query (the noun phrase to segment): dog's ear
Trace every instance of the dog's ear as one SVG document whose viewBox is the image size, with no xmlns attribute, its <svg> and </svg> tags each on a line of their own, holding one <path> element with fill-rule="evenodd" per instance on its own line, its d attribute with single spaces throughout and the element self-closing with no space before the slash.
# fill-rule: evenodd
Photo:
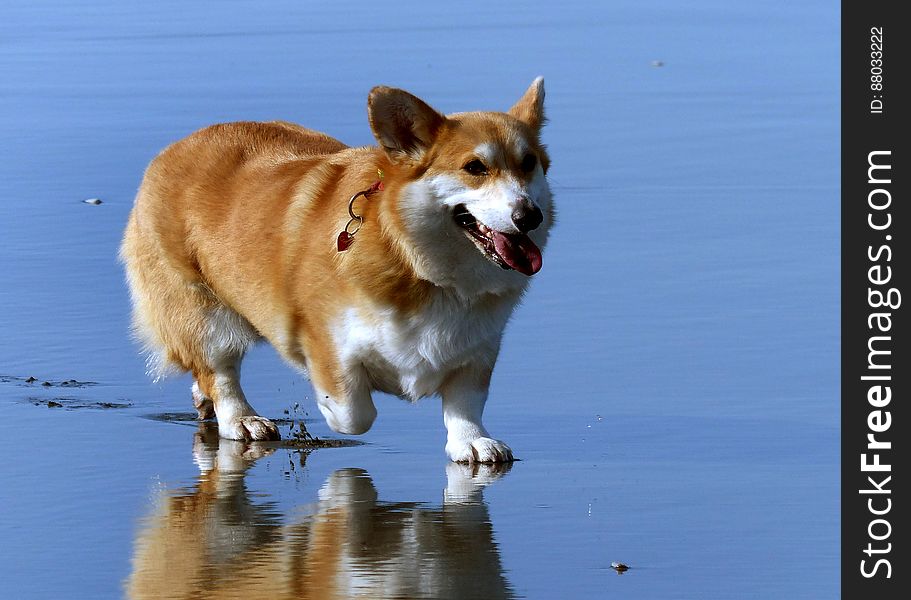
<svg viewBox="0 0 911 600">
<path fill-rule="evenodd" d="M 508 112 L 508 114 L 526 123 L 533 129 L 537 131 L 542 127 L 545 121 L 544 108 L 544 100 L 545 96 L 544 81 L 543 77 L 538 76 L 519 100 Z"/>
<path fill-rule="evenodd" d="M 446 118 L 420 99 L 404 90 L 382 86 L 372 88 L 368 98 L 368 116 L 370 125 L 376 139 L 393 160 L 407 158 L 418 160 L 431 145 Z"/>
</svg>

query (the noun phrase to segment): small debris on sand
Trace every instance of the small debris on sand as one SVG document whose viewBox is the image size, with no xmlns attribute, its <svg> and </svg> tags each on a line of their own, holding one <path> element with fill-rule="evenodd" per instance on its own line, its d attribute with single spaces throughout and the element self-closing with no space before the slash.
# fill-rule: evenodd
<svg viewBox="0 0 911 600">
<path fill-rule="evenodd" d="M 52 380 L 45 380 L 32 376 L 25 377 L 19 376 L 0 376 L 0 382 L 5 383 L 17 383 L 32 384 L 38 382 L 44 387 L 77 387 L 77 388 L 94 386 L 99 385 L 95 382 L 85 381 L 79 381 L 75 379 L 69 379 L 60 381 Z"/>
<path fill-rule="evenodd" d="M 99 205 L 103 203 L 102 199 L 96 198 L 90 198 L 82 201 L 84 203 L 92 205 Z"/>
<path fill-rule="evenodd" d="M 94 410 L 122 409 L 131 407 L 132 403 L 126 400 L 118 402 L 98 401 L 92 401 L 74 397 L 63 396 L 59 396 L 49 400 L 37 397 L 28 397 L 28 402 L 36 406 L 46 406 L 52 408 L 62 408 L 68 411 L 85 409 Z"/>
<path fill-rule="evenodd" d="M 289 410 L 285 410 L 286 414 L 290 413 L 291 419 L 284 420 L 288 425 L 288 436 L 280 442 L 281 446 L 295 449 L 304 452 L 308 452 L 320 448 L 336 448 L 362 445 L 360 441 L 343 439 L 325 439 L 312 435 L 307 428 L 302 413 L 306 414 L 296 402 Z"/>
<path fill-rule="evenodd" d="M 132 406 L 132 403 L 128 402 L 98 402 L 94 404 L 99 408 L 106 409 L 112 409 L 127 408 Z"/>
<path fill-rule="evenodd" d="M 619 574 L 621 574 L 630 569 L 630 567 L 622 563 L 618 562 L 611 562 L 611 567 Z"/>
</svg>

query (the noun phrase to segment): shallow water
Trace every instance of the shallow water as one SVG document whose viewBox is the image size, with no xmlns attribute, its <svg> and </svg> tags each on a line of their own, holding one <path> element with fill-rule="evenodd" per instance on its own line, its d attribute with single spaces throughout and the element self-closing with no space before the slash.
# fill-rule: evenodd
<svg viewBox="0 0 911 600">
<path fill-rule="evenodd" d="M 584 2 L 547 6 L 465 3 L 453 8 L 311 7 L 301 3 L 96 2 L 91 5 L 6 1 L 0 20 L 0 135 L 5 142 L 0 168 L 0 453 L 0 565 L 5 597 L 178 597 L 253 593 L 313 597 L 827 598 L 838 594 L 838 7 L 818 1 L 787 8 L 771 2 Z M 408 88 L 444 111 L 507 108 L 538 73 L 547 76 L 551 178 L 560 214 L 542 271 L 508 329 L 486 413 L 487 425 L 522 458 L 506 473 L 448 465 L 438 400 L 409 405 L 391 398 L 378 398 L 379 419 L 362 446 L 316 450 L 307 456 L 286 447 L 259 450 L 214 440 L 204 425 L 144 417 L 191 410 L 186 377 L 151 385 L 127 333 L 128 300 L 114 253 L 143 168 L 160 148 L 203 124 L 234 119 L 291 119 L 328 132 L 349 144 L 371 143 L 364 109 L 366 92 L 377 82 Z M 260 412 L 276 418 L 300 402 L 314 435 L 330 435 L 314 407 L 310 388 L 265 347 L 256 349 L 244 364 L 245 387 Z M 610 568 L 612 560 L 632 566 L 620 577 Z"/>
</svg>

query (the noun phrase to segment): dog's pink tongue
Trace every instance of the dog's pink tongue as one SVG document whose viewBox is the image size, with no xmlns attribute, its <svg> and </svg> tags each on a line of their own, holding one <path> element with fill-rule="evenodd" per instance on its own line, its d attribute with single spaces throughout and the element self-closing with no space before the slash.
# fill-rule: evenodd
<svg viewBox="0 0 911 600">
<path fill-rule="evenodd" d="M 497 253 L 504 262 L 514 269 L 528 276 L 535 274 L 541 269 L 542 263 L 541 251 L 529 237 L 523 234 L 515 235 L 494 231 L 491 236 Z"/>
</svg>

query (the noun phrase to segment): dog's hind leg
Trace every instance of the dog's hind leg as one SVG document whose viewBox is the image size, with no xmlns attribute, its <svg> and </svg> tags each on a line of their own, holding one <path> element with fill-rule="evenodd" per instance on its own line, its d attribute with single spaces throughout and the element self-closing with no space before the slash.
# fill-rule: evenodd
<svg viewBox="0 0 911 600">
<path fill-rule="evenodd" d="M 202 356 L 195 356 L 192 369 L 194 376 L 194 402 L 201 417 L 215 415 L 218 422 L 220 436 L 227 439 L 244 440 L 274 440 L 280 438 L 277 427 L 269 420 L 258 415 L 246 399 L 240 384 L 240 365 L 247 348 L 258 338 L 257 332 L 244 318 L 226 306 L 220 304 L 206 312 L 204 319 L 204 333 L 201 340 Z"/>
<path fill-rule="evenodd" d="M 191 391 L 193 402 L 198 414 L 198 420 L 203 420 L 210 419 L 215 417 L 214 404 L 211 395 L 211 387 L 215 380 L 207 374 L 199 373 L 194 373 L 194 382 Z M 205 383 L 200 383 L 201 378 Z"/>
<path fill-rule="evenodd" d="M 259 338 L 259 334 L 247 320 L 223 303 L 200 279 L 194 268 L 182 256 L 170 254 L 148 234 L 140 235 L 136 217 L 132 216 L 125 236 L 121 254 L 126 265 L 127 277 L 134 306 L 133 319 L 135 332 L 142 340 L 149 355 L 149 371 L 157 377 L 171 370 L 192 371 L 194 378 L 194 403 L 201 418 L 211 417 L 213 411 L 218 420 L 220 436 L 231 439 L 260 440 L 279 438 L 278 429 L 269 421 L 259 416 L 246 399 L 240 387 L 239 374 L 240 363 L 247 349 Z"/>
<path fill-rule="evenodd" d="M 218 366 L 216 370 L 207 375 L 213 380 L 211 395 L 214 410 L 218 423 L 220 437 L 229 439 L 253 441 L 258 440 L 276 440 L 281 438 L 276 426 L 269 419 L 259 416 L 247 400 L 240 386 L 239 368 L 240 360 L 231 365 L 225 363 Z"/>
<path fill-rule="evenodd" d="M 257 339 L 258 335 L 250 324 L 234 311 L 219 303 L 201 311 L 200 336 L 196 341 L 185 340 L 192 351 L 180 356 L 181 365 L 192 371 L 194 377 L 193 398 L 200 419 L 217 417 L 220 437 L 237 440 L 271 440 L 280 438 L 277 427 L 269 420 L 258 415 L 246 399 L 240 384 L 240 365 L 247 348 Z"/>
</svg>

